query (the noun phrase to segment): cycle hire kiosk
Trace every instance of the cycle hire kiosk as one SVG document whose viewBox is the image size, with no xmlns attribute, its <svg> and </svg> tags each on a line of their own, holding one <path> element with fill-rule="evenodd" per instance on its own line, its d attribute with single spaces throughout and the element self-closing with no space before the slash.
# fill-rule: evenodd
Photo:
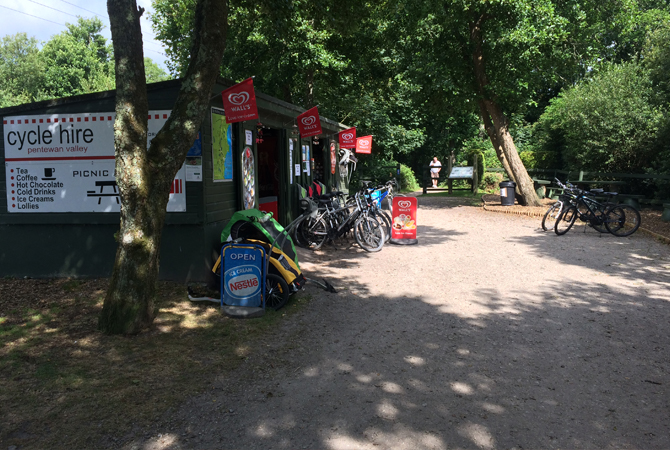
<svg viewBox="0 0 670 450">
<path fill-rule="evenodd" d="M 267 256 L 264 248 L 259 245 L 251 244 L 227 243 L 221 248 L 221 259 L 223 266 L 221 270 L 221 311 L 229 317 L 242 318 L 251 318 L 262 317 L 265 312 L 265 281 L 267 269 Z"/>
</svg>

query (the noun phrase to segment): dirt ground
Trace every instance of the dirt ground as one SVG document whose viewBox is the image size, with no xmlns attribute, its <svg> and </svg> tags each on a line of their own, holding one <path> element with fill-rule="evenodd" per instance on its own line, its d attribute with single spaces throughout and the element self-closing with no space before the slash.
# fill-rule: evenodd
<svg viewBox="0 0 670 450">
<path fill-rule="evenodd" d="M 307 304 L 278 321 L 269 339 L 255 345 L 243 362 L 230 371 L 213 371 L 203 393 L 162 414 L 152 425 L 113 437 L 107 447 L 129 449 L 442 449 L 670 449 L 670 289 L 670 246 L 640 232 L 626 239 L 601 234 L 580 225 L 562 237 L 539 229 L 541 218 L 485 211 L 468 199 L 424 196 L 419 198 L 418 246 L 386 245 L 380 253 L 367 253 L 350 244 L 315 252 L 299 250 L 300 264 L 307 277 L 329 280 L 339 291 L 333 295 L 309 283 L 302 295 Z M 227 346 L 225 339 L 216 338 L 211 349 Z"/>
<path fill-rule="evenodd" d="M 375 255 L 362 252 L 355 247 L 300 253 L 302 267 L 308 276 L 327 279 L 340 289 L 337 294 L 326 293 L 313 285 L 307 288 L 313 300 L 301 313 L 281 324 L 272 340 L 231 376 L 212 374 L 212 391 L 193 399 L 155 425 L 149 439 L 138 437 L 123 448 L 162 449 L 210 448 L 343 449 L 670 449 L 670 339 L 667 332 L 670 321 L 670 247 L 640 233 L 625 239 L 578 228 L 564 236 L 540 231 L 538 219 L 486 212 L 479 208 L 458 205 L 464 200 L 420 198 L 418 246 L 388 246 Z"/>
</svg>

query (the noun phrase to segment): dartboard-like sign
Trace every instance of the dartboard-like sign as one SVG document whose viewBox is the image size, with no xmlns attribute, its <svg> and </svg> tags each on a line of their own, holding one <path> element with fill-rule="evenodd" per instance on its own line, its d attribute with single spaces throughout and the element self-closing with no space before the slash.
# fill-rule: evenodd
<svg viewBox="0 0 670 450">
<path fill-rule="evenodd" d="M 253 153 L 250 147 L 245 147 L 245 148 L 242 154 L 242 168 L 244 209 L 251 209 L 255 207 L 255 182 L 254 159 Z"/>
</svg>

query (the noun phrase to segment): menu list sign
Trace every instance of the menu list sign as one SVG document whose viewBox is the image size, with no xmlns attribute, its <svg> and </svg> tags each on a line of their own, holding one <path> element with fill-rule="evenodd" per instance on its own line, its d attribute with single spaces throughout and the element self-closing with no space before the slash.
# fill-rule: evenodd
<svg viewBox="0 0 670 450">
<path fill-rule="evenodd" d="M 87 113 L 83 114 L 61 114 L 7 117 L 3 119 L 4 130 L 7 207 L 9 213 L 112 212 L 120 212 L 120 196 L 115 177 L 114 121 L 116 113 Z M 171 212 L 186 211 L 185 180 L 185 170 L 183 165 L 172 183 L 167 210 Z M 150 111 L 148 123 L 148 142 L 152 139 L 161 128 L 169 116 L 170 111 Z"/>
</svg>

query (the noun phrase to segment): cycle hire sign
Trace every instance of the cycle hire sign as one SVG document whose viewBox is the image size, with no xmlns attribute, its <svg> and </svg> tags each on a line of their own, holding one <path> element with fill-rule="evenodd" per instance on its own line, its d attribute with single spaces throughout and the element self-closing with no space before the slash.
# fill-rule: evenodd
<svg viewBox="0 0 670 450">
<path fill-rule="evenodd" d="M 256 246 L 234 245 L 227 245 L 222 248 L 224 265 L 224 270 L 222 280 L 223 287 L 222 292 L 222 303 L 229 306 L 260 307 L 262 302 L 263 275 L 265 256 L 263 249 Z"/>
<path fill-rule="evenodd" d="M 418 243 L 416 230 L 417 226 L 417 218 L 418 200 L 414 197 L 395 197 L 393 200 L 393 214 L 391 242 L 397 244 L 414 244 Z"/>
<path fill-rule="evenodd" d="M 116 213 L 120 211 L 120 194 L 115 177 L 114 123 L 116 116 L 114 112 L 51 114 L 3 117 L 7 204 L 7 212 L 12 213 L 46 213 L 79 212 Z M 186 196 L 185 191 L 186 171 L 183 165 L 173 181 L 166 210 L 170 212 L 186 212 Z M 148 122 L 148 145 L 167 121 L 170 110 L 149 111 Z"/>
</svg>

